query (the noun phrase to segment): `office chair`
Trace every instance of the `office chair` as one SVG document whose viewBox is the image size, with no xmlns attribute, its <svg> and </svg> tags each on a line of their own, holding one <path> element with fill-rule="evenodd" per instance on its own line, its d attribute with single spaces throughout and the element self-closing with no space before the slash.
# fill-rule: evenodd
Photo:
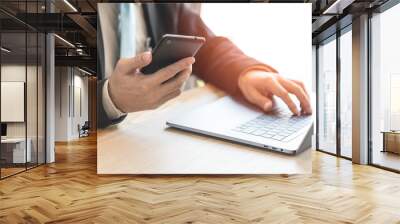
<svg viewBox="0 0 400 224">
<path fill-rule="evenodd" d="M 79 138 L 83 137 L 87 137 L 89 135 L 89 131 L 90 127 L 89 121 L 85 121 L 85 123 L 80 127 L 79 123 L 78 126 Z"/>
</svg>

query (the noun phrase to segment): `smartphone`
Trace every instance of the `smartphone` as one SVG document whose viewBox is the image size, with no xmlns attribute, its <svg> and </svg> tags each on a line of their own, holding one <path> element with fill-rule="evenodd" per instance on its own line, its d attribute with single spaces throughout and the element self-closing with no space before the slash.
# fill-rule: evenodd
<svg viewBox="0 0 400 224">
<path fill-rule="evenodd" d="M 155 47 L 152 52 L 152 62 L 148 65 L 141 69 L 142 74 L 151 74 L 161 69 L 182 59 L 187 57 L 191 57 L 195 56 L 197 52 L 205 42 L 205 37 L 191 36 L 178 35 L 170 34 L 165 34 Z"/>
</svg>

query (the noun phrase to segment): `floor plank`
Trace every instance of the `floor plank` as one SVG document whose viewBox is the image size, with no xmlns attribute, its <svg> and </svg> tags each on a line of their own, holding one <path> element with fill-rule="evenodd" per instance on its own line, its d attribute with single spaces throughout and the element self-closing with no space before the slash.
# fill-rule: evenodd
<svg viewBox="0 0 400 224">
<path fill-rule="evenodd" d="M 152 176 L 138 176 L 126 175 L 100 176 L 96 174 L 96 138 L 92 136 L 68 144 L 58 143 L 56 147 L 56 163 L 39 167 L 21 174 L 0 181 L 0 223 L 173 223 L 400 223 L 400 175 L 368 166 L 354 165 L 349 161 L 318 152 L 313 153 L 313 175 L 260 175 L 256 176 L 242 175 L 214 176 L 204 175 L 168 176 L 164 175 Z"/>
</svg>

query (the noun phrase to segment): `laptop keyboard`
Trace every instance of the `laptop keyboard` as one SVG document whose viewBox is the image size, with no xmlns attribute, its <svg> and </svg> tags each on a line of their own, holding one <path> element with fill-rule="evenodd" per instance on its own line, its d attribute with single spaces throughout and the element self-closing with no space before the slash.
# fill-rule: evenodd
<svg viewBox="0 0 400 224">
<path fill-rule="evenodd" d="M 293 116 L 289 111 L 281 109 L 276 109 L 273 114 L 263 114 L 236 127 L 232 130 L 239 132 L 256 136 L 272 139 L 279 141 L 284 141 L 289 140 L 300 130 L 312 121 L 312 116 Z"/>
</svg>

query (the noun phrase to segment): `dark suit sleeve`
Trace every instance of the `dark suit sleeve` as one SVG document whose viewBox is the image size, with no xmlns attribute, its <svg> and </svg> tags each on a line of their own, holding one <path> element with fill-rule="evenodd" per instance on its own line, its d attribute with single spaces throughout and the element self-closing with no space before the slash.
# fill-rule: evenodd
<svg viewBox="0 0 400 224">
<path fill-rule="evenodd" d="M 119 123 L 120 122 L 125 119 L 126 115 L 114 120 L 109 119 L 104 109 L 103 103 L 103 94 L 102 92 L 104 84 L 107 79 L 103 78 L 105 77 L 104 60 L 104 55 L 102 34 L 101 27 L 99 24 L 97 28 L 98 29 L 97 44 L 98 48 L 97 61 L 97 67 L 99 71 L 98 75 L 97 90 L 97 127 L 100 128 L 105 128 L 108 126 Z M 97 23 L 100 24 L 100 22 L 98 19 Z"/>
<path fill-rule="evenodd" d="M 234 95 L 240 93 L 238 86 L 238 77 L 244 72 L 251 69 L 259 69 L 272 72 L 276 72 L 276 70 L 270 66 L 260 62 L 255 59 L 245 55 L 242 51 L 227 38 L 216 36 L 204 23 L 198 14 L 194 12 L 182 3 L 180 10 L 178 29 L 180 34 L 187 35 L 202 36 L 206 38 L 206 42 L 199 51 L 195 57 L 196 61 L 193 67 L 193 73 L 205 81 L 215 85 L 229 94 Z"/>
<path fill-rule="evenodd" d="M 116 124 L 120 122 L 125 119 L 126 115 L 114 120 L 109 119 L 104 109 L 102 101 L 103 97 L 102 90 L 106 79 L 98 81 L 97 86 L 97 122 L 98 128 L 104 128 L 111 125 Z"/>
</svg>

